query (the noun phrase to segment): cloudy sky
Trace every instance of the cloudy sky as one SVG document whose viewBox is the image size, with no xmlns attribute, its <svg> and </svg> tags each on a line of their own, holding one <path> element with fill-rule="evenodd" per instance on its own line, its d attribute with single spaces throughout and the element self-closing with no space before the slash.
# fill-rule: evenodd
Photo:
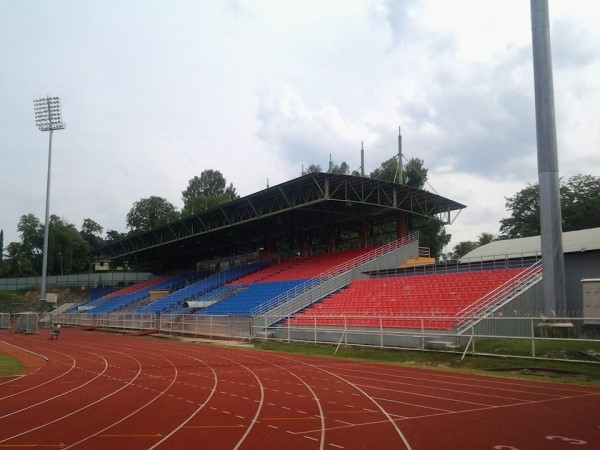
<svg viewBox="0 0 600 450">
<path fill-rule="evenodd" d="M 0 229 L 4 230 L 4 244 L 19 240 L 17 224 L 22 215 L 32 213 L 44 221 L 49 134 L 36 130 L 32 100 L 47 96 L 60 96 L 66 130 L 54 132 L 52 162 L 51 212 L 80 228 L 84 218 L 91 218 L 108 230 L 126 231 L 125 217 L 135 201 L 152 196 L 163 197 L 181 209 L 181 190 L 205 169 L 220 170 L 243 196 L 299 176 L 304 165 L 347 162 L 352 169 L 359 169 L 361 140 L 365 145 L 367 174 L 396 153 L 398 129 L 401 125 L 405 158 L 419 157 L 429 170 L 429 183 L 439 194 L 468 205 L 446 230 L 454 236 L 450 247 L 463 240 L 475 240 L 481 232 L 498 233 L 500 220 L 511 215 L 505 209 L 505 199 L 537 180 L 530 9 L 527 0 L 477 1 L 323 0 L 85 0 L 0 0 Z M 600 175 L 600 20 L 597 0 L 549 0 L 560 175 L 566 178 L 577 173 Z"/>
</svg>

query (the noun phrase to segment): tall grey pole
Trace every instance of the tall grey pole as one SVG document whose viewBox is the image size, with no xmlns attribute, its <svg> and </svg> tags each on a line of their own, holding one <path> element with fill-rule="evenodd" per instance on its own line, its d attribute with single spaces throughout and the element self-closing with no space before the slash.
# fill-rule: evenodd
<svg viewBox="0 0 600 450">
<path fill-rule="evenodd" d="M 39 305 L 40 311 L 43 311 L 46 300 L 48 247 L 49 233 L 49 204 L 50 196 L 51 174 L 52 139 L 54 130 L 61 130 L 65 128 L 65 124 L 62 122 L 60 100 L 58 97 L 48 97 L 34 100 L 34 107 L 36 124 L 40 131 L 50 131 L 49 137 L 48 166 L 46 194 L 45 224 L 44 231 L 44 237 L 42 261 L 42 275 Z"/>
<path fill-rule="evenodd" d="M 40 294 L 40 309 L 42 312 L 46 301 L 47 279 L 48 250 L 49 230 L 49 207 L 50 197 L 51 175 L 51 165 L 52 143 L 53 130 L 50 128 L 49 139 L 48 165 L 46 196 L 45 220 L 42 267 L 42 276 Z"/>
<path fill-rule="evenodd" d="M 565 278 L 562 239 L 562 232 L 556 127 L 554 103 L 548 0 L 530 0 L 531 12 L 535 98 L 538 168 L 540 199 L 540 214 L 543 281 L 543 302 L 545 315 L 552 316 L 566 310 Z"/>
</svg>

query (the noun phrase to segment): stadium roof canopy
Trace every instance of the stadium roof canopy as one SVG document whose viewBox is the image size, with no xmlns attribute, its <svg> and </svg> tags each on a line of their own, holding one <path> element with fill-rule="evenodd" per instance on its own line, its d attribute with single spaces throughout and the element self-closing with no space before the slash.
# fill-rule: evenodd
<svg viewBox="0 0 600 450">
<path fill-rule="evenodd" d="M 462 262 L 477 260 L 489 260 L 504 257 L 539 256 L 541 253 L 541 236 L 530 237 L 502 240 L 495 241 L 479 247 L 468 253 L 459 260 Z M 567 232 L 562 233 L 563 253 L 575 253 L 596 250 L 600 250 L 600 228 L 589 229 Z"/>
<path fill-rule="evenodd" d="M 304 231 L 322 229 L 331 224 L 341 224 L 362 221 L 369 225 L 397 219 L 399 211 L 424 216 L 436 217 L 445 223 L 452 223 L 460 211 L 467 206 L 454 201 L 426 191 L 386 181 L 354 176 L 324 173 L 311 173 L 208 210 L 151 231 L 139 233 L 103 247 L 96 255 L 99 260 L 120 258 L 150 261 L 161 261 L 193 255 L 207 258 L 226 254 L 226 250 L 249 248 L 253 242 L 256 246 L 268 239 L 280 239 Z"/>
</svg>

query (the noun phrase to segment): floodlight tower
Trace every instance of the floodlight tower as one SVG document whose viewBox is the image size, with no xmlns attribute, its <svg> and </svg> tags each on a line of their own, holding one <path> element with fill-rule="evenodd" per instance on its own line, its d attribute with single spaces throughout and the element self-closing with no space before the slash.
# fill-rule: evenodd
<svg viewBox="0 0 600 450">
<path fill-rule="evenodd" d="M 558 158 L 551 50 L 550 40 L 548 0 L 530 0 L 531 14 L 535 104 L 538 169 L 540 204 L 541 249 L 542 250 L 544 313 L 552 317 L 566 310 L 565 272 L 562 239 L 562 228 Z"/>
<path fill-rule="evenodd" d="M 43 249 L 42 276 L 40 295 L 40 311 L 43 311 L 44 303 L 46 299 L 47 271 L 47 261 L 49 229 L 49 207 L 51 176 L 51 165 L 52 141 L 53 131 L 65 129 L 65 125 L 62 121 L 60 99 L 57 97 L 48 97 L 34 100 L 34 107 L 36 124 L 40 131 L 50 131 L 49 140 L 48 163 L 45 216 L 44 240 Z"/>
</svg>

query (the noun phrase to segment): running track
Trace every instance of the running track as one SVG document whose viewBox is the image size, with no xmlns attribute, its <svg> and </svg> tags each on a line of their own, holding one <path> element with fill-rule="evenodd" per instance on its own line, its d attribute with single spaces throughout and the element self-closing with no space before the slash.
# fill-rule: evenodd
<svg viewBox="0 0 600 450">
<path fill-rule="evenodd" d="M 216 449 L 501 449 L 600 449 L 600 388 L 513 380 L 325 358 L 306 357 L 244 349 L 86 331 L 66 327 L 58 341 L 49 339 L 47 330 L 32 336 L 0 331 L 0 350 L 21 358 L 30 369 L 25 376 L 0 378 L 0 449 Z M 25 353 L 16 347 L 38 354 Z"/>
</svg>

